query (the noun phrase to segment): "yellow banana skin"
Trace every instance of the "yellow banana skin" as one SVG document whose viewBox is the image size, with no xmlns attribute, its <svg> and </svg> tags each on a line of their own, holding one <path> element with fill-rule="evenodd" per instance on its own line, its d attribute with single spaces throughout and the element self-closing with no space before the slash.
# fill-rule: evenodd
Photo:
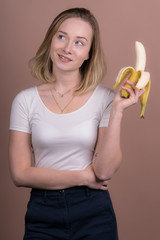
<svg viewBox="0 0 160 240">
<path fill-rule="evenodd" d="M 137 79 L 139 79 L 141 74 L 141 72 L 139 71 L 135 72 L 134 70 L 134 74 L 133 72 L 129 78 L 127 79 L 135 84 L 137 83 Z M 122 88 L 121 95 L 123 98 L 128 98 L 129 96 L 129 95 L 128 91 L 127 91 L 123 89 Z M 128 88 L 131 88 L 132 89 L 131 85 L 127 84 L 123 85 Z"/>
<path fill-rule="evenodd" d="M 149 95 L 151 84 L 151 80 L 149 80 L 148 83 L 145 88 L 145 92 L 140 96 L 141 110 L 140 117 L 143 118 L 144 118 L 144 114 L 146 106 L 147 100 Z"/>
<path fill-rule="evenodd" d="M 117 88 L 125 78 L 128 78 L 129 81 L 133 82 L 138 89 L 146 88 L 145 89 L 145 91 L 141 97 L 140 96 L 141 110 L 140 117 L 143 118 L 144 118 L 144 114 L 150 90 L 151 82 L 150 77 L 150 73 L 144 71 L 146 62 L 146 56 L 144 47 L 142 44 L 142 43 L 136 41 L 135 45 L 136 49 L 136 64 L 135 69 L 132 67 L 125 67 L 121 69 L 116 79 L 116 82 L 113 88 Z M 127 90 L 123 89 L 121 91 L 121 97 L 124 98 L 128 98 L 130 94 L 129 93 Z M 128 83 L 123 86 L 132 89 L 131 85 L 129 85 Z"/>
</svg>

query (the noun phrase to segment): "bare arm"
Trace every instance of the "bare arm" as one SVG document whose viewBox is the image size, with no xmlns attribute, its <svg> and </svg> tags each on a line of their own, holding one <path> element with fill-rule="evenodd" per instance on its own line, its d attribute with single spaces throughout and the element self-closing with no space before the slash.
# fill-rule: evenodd
<svg viewBox="0 0 160 240">
<path fill-rule="evenodd" d="M 118 169 L 120 166 L 122 159 L 122 154 L 120 144 L 120 130 L 121 118 L 117 122 L 116 119 L 116 115 L 112 120 L 112 116 L 111 115 L 109 126 L 107 127 L 103 127 L 99 128 L 99 135 L 94 157 L 93 162 L 93 166 L 95 173 L 98 178 L 102 180 L 107 179 L 111 179 L 113 175 Z M 118 116 L 118 113 L 117 118 L 122 116 Z"/>
<path fill-rule="evenodd" d="M 120 166 L 122 159 L 122 155 L 120 143 L 121 123 L 124 110 L 134 104 L 138 101 L 140 95 L 144 93 L 144 89 L 140 90 L 136 89 L 133 83 L 128 82 L 132 85 L 134 91 L 132 90 L 127 88 L 127 92 L 128 90 L 131 96 L 127 99 L 122 99 L 120 95 L 121 88 L 119 91 L 118 91 L 113 102 L 110 118 L 109 124 L 107 128 L 101 128 L 100 127 L 98 140 L 93 161 L 93 168 L 97 177 L 102 180 L 109 179 L 110 179 Z"/>
<path fill-rule="evenodd" d="M 21 187 L 26 187 L 46 189 L 64 189 L 69 187 L 85 185 L 92 188 L 105 190 L 107 188 L 102 185 L 106 185 L 108 183 L 105 181 L 100 181 L 97 179 L 91 166 L 84 170 L 70 171 L 64 170 L 55 170 L 44 168 L 31 167 L 32 152 L 31 147 L 31 136 L 30 134 L 18 131 L 10 131 L 9 150 L 9 162 L 11 175 L 14 182 L 16 186 Z"/>
</svg>

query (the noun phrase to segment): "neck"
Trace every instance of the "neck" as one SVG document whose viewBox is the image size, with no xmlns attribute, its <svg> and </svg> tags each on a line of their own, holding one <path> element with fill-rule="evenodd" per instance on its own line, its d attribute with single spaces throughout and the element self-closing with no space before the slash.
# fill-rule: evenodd
<svg viewBox="0 0 160 240">
<path fill-rule="evenodd" d="M 56 80 L 54 83 L 55 87 L 60 90 L 63 91 L 67 90 L 78 85 L 79 85 L 80 81 L 81 81 L 81 77 L 79 71 L 71 72 L 67 72 L 61 73 L 56 71 L 55 73 L 54 71 L 54 77 Z"/>
</svg>

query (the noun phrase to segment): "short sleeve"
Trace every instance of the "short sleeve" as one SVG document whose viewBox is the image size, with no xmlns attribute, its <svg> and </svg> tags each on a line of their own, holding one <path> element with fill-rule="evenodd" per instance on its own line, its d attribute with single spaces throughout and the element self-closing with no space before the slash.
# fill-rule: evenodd
<svg viewBox="0 0 160 240">
<path fill-rule="evenodd" d="M 23 131 L 21 132 L 31 133 L 30 127 L 29 124 L 29 107 L 28 109 L 27 104 L 23 91 L 18 94 L 17 95 L 14 99 L 12 103 L 10 118 L 10 125 L 9 129 L 12 130 Z"/>
<path fill-rule="evenodd" d="M 115 94 L 113 90 L 110 90 L 109 95 L 108 93 L 106 97 L 105 95 L 105 98 L 106 106 L 103 112 L 102 117 L 99 124 L 99 127 L 107 127 L 109 122 L 110 114 L 112 106 L 112 104 Z"/>
</svg>

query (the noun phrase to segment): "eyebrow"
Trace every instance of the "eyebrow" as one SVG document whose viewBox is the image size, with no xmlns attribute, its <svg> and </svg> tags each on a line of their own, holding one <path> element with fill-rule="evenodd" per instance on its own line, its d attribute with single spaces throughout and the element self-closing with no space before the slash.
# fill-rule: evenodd
<svg viewBox="0 0 160 240">
<path fill-rule="evenodd" d="M 88 42 L 87 38 L 85 37 L 80 36 L 76 36 L 77 38 L 86 40 Z M 60 31 L 57 32 L 61 33 L 65 35 L 69 35 L 65 32 L 60 30 Z"/>
</svg>

